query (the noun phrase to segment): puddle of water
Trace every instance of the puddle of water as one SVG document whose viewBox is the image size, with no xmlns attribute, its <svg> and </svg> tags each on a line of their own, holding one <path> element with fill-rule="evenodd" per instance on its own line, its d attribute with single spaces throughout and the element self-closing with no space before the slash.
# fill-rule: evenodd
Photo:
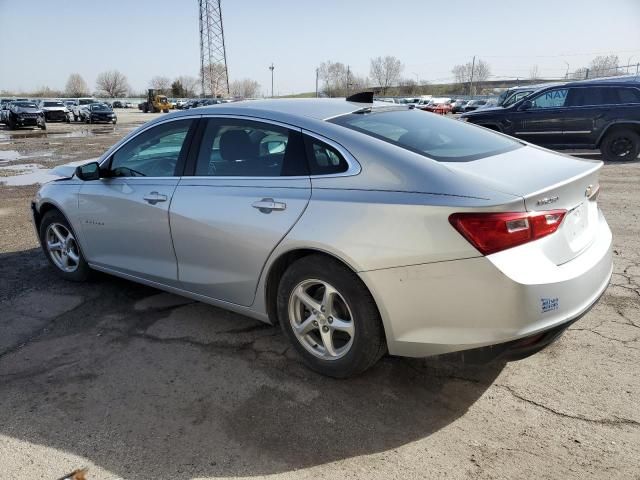
<svg viewBox="0 0 640 480">
<path fill-rule="evenodd" d="M 34 164 L 19 164 L 21 165 L 4 166 L 0 166 L 0 185 L 15 186 L 20 186 L 46 183 L 60 177 L 50 174 L 50 169 L 43 168 L 42 165 Z M 12 175 L 3 176 L 4 171 L 13 172 L 19 172 Z"/>
<path fill-rule="evenodd" d="M 73 162 L 50 169 L 44 167 L 40 164 L 21 164 L 5 166 L 0 166 L 0 185 L 15 186 L 21 186 L 39 184 L 43 184 L 62 177 L 71 177 L 77 166 L 94 161 L 97 161 L 99 157 L 87 159 Z"/>
<path fill-rule="evenodd" d="M 17 160 L 21 158 L 21 156 L 19 152 L 14 150 L 9 150 L 5 151 L 0 151 L 0 163 L 5 163 L 11 161 Z"/>
</svg>

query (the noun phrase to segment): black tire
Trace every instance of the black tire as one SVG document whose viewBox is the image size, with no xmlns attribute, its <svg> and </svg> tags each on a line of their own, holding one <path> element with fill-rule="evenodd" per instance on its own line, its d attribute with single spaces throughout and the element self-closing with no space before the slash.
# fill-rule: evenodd
<svg viewBox="0 0 640 480">
<path fill-rule="evenodd" d="M 39 128 L 42 130 L 46 130 L 47 128 L 46 123 L 42 123 L 44 124 L 41 124 Z"/>
<path fill-rule="evenodd" d="M 11 117 L 12 116 L 8 116 L 7 120 L 7 124 L 9 128 L 9 129 L 13 130 L 17 128 L 17 126 L 15 122 Z"/>
<path fill-rule="evenodd" d="M 161 111 L 164 113 L 169 113 L 169 109 L 165 109 Z"/>
<path fill-rule="evenodd" d="M 628 161 L 637 159 L 640 152 L 640 135 L 632 129 L 626 128 L 616 128 L 606 134 L 600 146 L 600 149 L 604 159 L 608 161 Z"/>
<path fill-rule="evenodd" d="M 357 275 L 338 261 L 322 255 L 311 255 L 294 262 L 285 272 L 278 287 L 277 304 L 278 318 L 282 329 L 294 347 L 303 358 L 306 365 L 313 370 L 324 375 L 336 378 L 346 378 L 363 372 L 375 364 L 386 353 L 386 342 L 380 315 L 374 300 L 367 288 Z M 321 358 L 309 352 L 295 334 L 289 318 L 289 302 L 295 288 L 303 282 L 311 279 L 327 282 L 337 290 L 351 312 L 354 329 L 353 343 L 343 356 L 330 360 Z"/>
<path fill-rule="evenodd" d="M 112 122 L 113 125 L 116 125 L 117 121 L 117 120 L 114 119 Z"/>
<path fill-rule="evenodd" d="M 91 270 L 84 257 L 80 247 L 76 239 L 74 242 L 75 253 L 78 257 L 77 268 L 73 271 L 64 271 L 58 266 L 53 258 L 51 253 L 47 247 L 46 241 L 47 231 L 52 224 L 58 224 L 63 226 L 77 239 L 76 235 L 64 216 L 59 210 L 50 210 L 43 215 L 39 229 L 39 234 L 41 246 L 45 255 L 54 269 L 57 275 L 64 279 L 69 281 L 80 282 L 88 280 L 91 274 Z"/>
</svg>

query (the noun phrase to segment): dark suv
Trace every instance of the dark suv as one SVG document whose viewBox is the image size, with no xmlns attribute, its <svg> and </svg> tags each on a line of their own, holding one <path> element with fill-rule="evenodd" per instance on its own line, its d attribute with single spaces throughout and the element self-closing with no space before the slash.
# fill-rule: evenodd
<svg viewBox="0 0 640 480">
<path fill-rule="evenodd" d="M 504 108 L 480 110 L 463 114 L 461 119 L 546 147 L 557 149 L 600 149 L 606 160 L 634 160 L 640 153 L 640 78 L 633 76 L 574 82 L 546 87 Z"/>
</svg>

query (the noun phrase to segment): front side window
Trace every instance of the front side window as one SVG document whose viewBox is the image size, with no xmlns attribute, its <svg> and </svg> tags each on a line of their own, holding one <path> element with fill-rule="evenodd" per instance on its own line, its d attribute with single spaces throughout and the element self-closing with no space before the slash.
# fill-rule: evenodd
<svg viewBox="0 0 640 480">
<path fill-rule="evenodd" d="M 254 121 L 231 119 L 209 119 L 205 129 L 197 161 L 195 175 L 200 176 L 278 177 L 283 176 L 295 176 L 308 174 L 302 137 L 301 133 L 272 124 Z"/>
<path fill-rule="evenodd" d="M 116 177 L 161 177 L 176 176 L 175 172 L 178 161 L 185 147 L 185 142 L 192 120 L 188 119 L 169 122 L 154 127 L 140 134 L 121 147 L 112 157 L 110 166 L 111 174 Z"/>
<path fill-rule="evenodd" d="M 555 89 L 546 91 L 532 99 L 532 109 L 555 108 L 564 107 L 566 102 L 567 97 L 568 89 L 564 88 L 565 89 Z"/>
<path fill-rule="evenodd" d="M 516 149 L 523 145 L 514 140 L 462 122 L 435 115 L 426 115 L 422 111 L 396 109 L 367 113 L 354 113 L 334 118 L 332 122 L 382 140 L 437 161 L 448 162 L 470 161 Z"/>
</svg>

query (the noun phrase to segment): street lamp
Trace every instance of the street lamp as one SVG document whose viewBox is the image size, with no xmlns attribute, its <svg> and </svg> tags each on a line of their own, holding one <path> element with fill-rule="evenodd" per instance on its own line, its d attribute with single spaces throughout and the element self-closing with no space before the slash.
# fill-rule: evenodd
<svg viewBox="0 0 640 480">
<path fill-rule="evenodd" d="M 273 99 L 274 93 L 274 65 L 272 62 L 271 66 L 268 67 L 271 72 L 271 96 Z"/>
</svg>

